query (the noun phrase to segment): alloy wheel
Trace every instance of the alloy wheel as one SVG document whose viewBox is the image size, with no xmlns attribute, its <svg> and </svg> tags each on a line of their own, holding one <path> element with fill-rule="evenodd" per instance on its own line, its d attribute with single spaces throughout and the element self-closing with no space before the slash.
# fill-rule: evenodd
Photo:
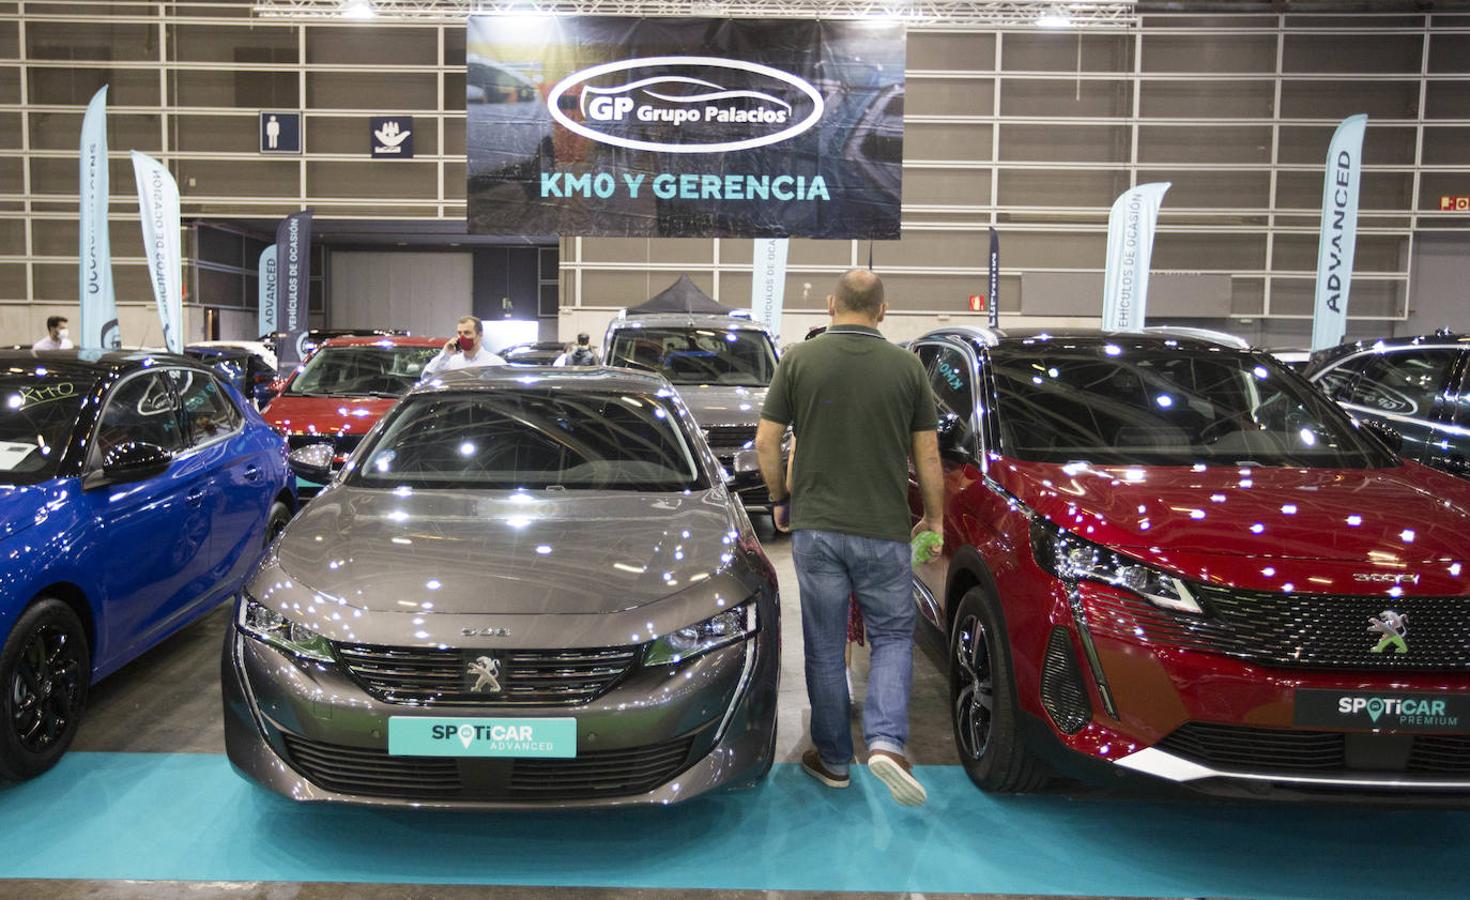
<svg viewBox="0 0 1470 900">
<path fill-rule="evenodd" d="M 17 660 L 10 687 L 12 726 L 21 746 L 33 753 L 42 753 L 63 739 L 75 719 L 85 668 L 80 641 L 59 626 L 45 624 L 35 630 Z"/>
<path fill-rule="evenodd" d="M 963 752 L 972 759 L 979 760 L 984 754 L 990 741 L 994 698 L 993 676 L 986 629 L 977 616 L 964 617 L 955 632 L 953 655 L 957 669 L 957 688 L 954 701 L 954 714 L 957 734 Z"/>
</svg>

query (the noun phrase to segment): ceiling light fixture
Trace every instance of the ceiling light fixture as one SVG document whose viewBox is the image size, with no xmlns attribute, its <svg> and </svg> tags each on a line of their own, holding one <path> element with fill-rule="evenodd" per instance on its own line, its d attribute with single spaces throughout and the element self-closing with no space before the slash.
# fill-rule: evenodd
<svg viewBox="0 0 1470 900">
<path fill-rule="evenodd" d="M 377 14 L 371 0 L 344 0 L 341 7 L 341 14 L 344 18 L 358 20 L 366 20 L 375 18 Z"/>
</svg>

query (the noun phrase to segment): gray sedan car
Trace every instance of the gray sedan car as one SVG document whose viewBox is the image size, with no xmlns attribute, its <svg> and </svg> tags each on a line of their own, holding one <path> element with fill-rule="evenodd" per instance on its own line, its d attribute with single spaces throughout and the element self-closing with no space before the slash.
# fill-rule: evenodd
<svg viewBox="0 0 1470 900">
<path fill-rule="evenodd" d="M 599 806 L 673 803 L 728 785 L 753 785 L 768 772 L 773 756 L 779 664 L 779 606 L 775 573 L 690 413 L 664 378 L 624 370 L 490 367 L 455 372 L 416 388 L 378 424 L 324 492 L 285 530 L 239 597 L 222 662 L 227 749 L 235 768 L 270 789 L 298 800 L 448 807 Z M 319 463 L 305 447 L 292 459 L 301 470 Z"/>
</svg>

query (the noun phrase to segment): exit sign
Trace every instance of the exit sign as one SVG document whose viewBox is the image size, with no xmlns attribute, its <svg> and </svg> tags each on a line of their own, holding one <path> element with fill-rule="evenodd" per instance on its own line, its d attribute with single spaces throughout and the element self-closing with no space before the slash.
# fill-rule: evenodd
<svg viewBox="0 0 1470 900">
<path fill-rule="evenodd" d="M 1455 196 L 1445 195 L 1440 198 L 1440 211 L 1466 212 L 1470 212 L 1470 196 Z"/>
</svg>

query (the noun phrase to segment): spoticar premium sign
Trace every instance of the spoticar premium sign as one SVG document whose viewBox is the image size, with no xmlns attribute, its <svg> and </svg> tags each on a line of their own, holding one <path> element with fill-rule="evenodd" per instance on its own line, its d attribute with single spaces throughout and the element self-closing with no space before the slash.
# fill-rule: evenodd
<svg viewBox="0 0 1470 900">
<path fill-rule="evenodd" d="M 467 132 L 469 226 L 475 233 L 652 236 L 898 238 L 901 191 L 905 33 L 900 25 L 779 20 L 653 19 L 563 17 L 542 19 L 473 17 L 468 25 Z"/>
</svg>

